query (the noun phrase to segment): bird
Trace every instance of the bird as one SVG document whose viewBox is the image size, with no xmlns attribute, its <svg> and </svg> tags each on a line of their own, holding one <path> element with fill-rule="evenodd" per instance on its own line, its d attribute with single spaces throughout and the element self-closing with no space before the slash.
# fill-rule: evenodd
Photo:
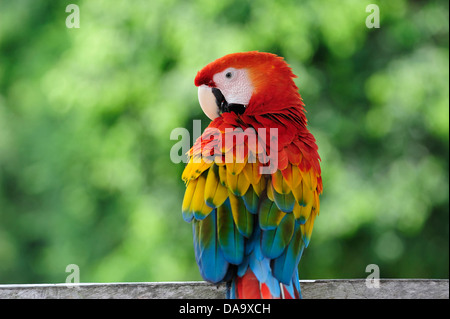
<svg viewBox="0 0 450 319">
<path fill-rule="evenodd" d="M 283 57 L 269 52 L 251 51 L 228 54 L 208 64 L 197 73 L 194 83 L 198 88 L 198 99 L 202 110 L 211 121 L 187 153 L 187 162 L 182 175 L 186 188 L 182 204 L 182 215 L 184 220 L 192 224 L 195 259 L 203 279 L 214 284 L 226 282 L 226 297 L 230 299 L 302 299 L 298 267 L 304 249 L 309 245 L 315 220 L 320 211 L 320 196 L 323 192 L 320 159 L 316 140 L 307 127 L 305 105 L 294 80 L 296 76 Z"/>
</svg>

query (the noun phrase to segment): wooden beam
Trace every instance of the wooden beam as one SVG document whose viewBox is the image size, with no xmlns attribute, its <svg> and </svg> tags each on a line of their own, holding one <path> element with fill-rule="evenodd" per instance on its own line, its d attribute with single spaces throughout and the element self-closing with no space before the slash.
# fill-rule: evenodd
<svg viewBox="0 0 450 319">
<path fill-rule="evenodd" d="M 93 283 L 67 284 L 24 284 L 0 285 L 0 299 L 103 299 L 107 298 L 118 299 L 218 299 L 225 298 L 225 284 L 216 286 L 205 282 L 140 282 L 138 283 Z M 300 280 L 303 298 L 308 299 L 449 299 L 449 279 L 380 279 L 379 288 L 367 288 L 366 279 L 340 279 L 338 280 Z"/>
</svg>

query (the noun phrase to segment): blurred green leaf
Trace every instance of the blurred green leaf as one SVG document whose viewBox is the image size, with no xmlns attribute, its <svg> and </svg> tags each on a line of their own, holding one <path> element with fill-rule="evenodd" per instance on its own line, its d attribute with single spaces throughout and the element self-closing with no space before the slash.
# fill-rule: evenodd
<svg viewBox="0 0 450 319">
<path fill-rule="evenodd" d="M 65 266 L 73 263 L 80 266 L 81 282 L 200 280 L 194 258 L 191 226 L 182 220 L 181 211 L 184 187 L 181 177 L 183 165 L 170 162 L 170 132 L 176 127 L 185 127 L 192 131 L 192 120 L 201 119 L 203 128 L 209 123 L 199 107 L 193 80 L 198 70 L 215 59 L 232 52 L 253 50 L 268 51 L 284 56 L 298 77 L 296 81 L 306 105 L 309 127 L 317 139 L 321 156 L 324 187 L 320 216 L 316 221 L 313 237 L 300 266 L 300 279 L 366 277 L 365 269 L 368 264 L 378 263 L 383 277 L 448 278 L 448 237 L 449 98 L 448 1 L 378 1 L 381 22 L 379 30 L 365 27 L 367 1 L 218 1 L 128 1 L 80 0 L 80 29 L 69 29 L 65 26 L 67 1 L 56 2 L 22 0 L 0 2 L 0 283 L 65 282 Z"/>
</svg>

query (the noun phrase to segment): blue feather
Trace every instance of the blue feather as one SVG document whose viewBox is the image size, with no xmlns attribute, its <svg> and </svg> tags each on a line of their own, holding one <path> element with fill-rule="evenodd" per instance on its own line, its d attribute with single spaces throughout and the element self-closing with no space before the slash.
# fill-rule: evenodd
<svg viewBox="0 0 450 319">
<path fill-rule="evenodd" d="M 298 270 L 294 272 L 294 276 L 292 280 L 294 285 L 296 288 L 298 292 L 300 299 L 302 299 L 301 289 L 300 285 L 299 278 Z"/>
<path fill-rule="evenodd" d="M 254 253 L 250 256 L 249 265 L 250 267 L 253 272 L 257 278 L 259 282 L 265 282 L 269 273 L 270 273 L 270 260 L 266 258 L 261 259 L 263 260 L 258 260 L 255 253 Z"/>
<path fill-rule="evenodd" d="M 227 283 L 226 298 L 229 299 L 236 299 L 236 293 L 235 295 L 236 289 L 235 281 L 234 278 L 231 282 L 231 284 L 229 283 Z"/>
<path fill-rule="evenodd" d="M 286 214 L 276 229 L 272 230 L 263 231 L 261 245 L 263 254 L 269 258 L 274 259 L 280 256 L 283 252 L 290 241 L 294 232 L 295 218 L 292 214 Z"/>
<path fill-rule="evenodd" d="M 275 278 L 274 277 L 272 273 L 270 273 L 267 278 L 266 282 L 265 283 L 268 287 L 273 297 L 277 298 L 280 297 L 280 293 L 281 294 L 279 281 Z"/>
<path fill-rule="evenodd" d="M 206 218 L 200 221 L 194 220 L 193 224 L 195 256 L 202 276 L 205 280 L 215 283 L 219 282 L 226 276 L 229 264 L 226 260 L 216 237 L 217 232 L 216 227 L 216 210 L 212 211 Z"/>
<path fill-rule="evenodd" d="M 256 226 L 250 238 L 246 241 L 245 248 L 245 255 L 250 255 L 250 254 L 253 250 L 257 242 L 258 243 L 260 240 L 260 236 L 261 232 L 260 228 Z"/>
<path fill-rule="evenodd" d="M 185 210 L 182 211 L 182 216 L 185 221 L 187 222 L 191 222 L 194 217 L 194 215 L 192 211 L 190 210 L 183 211 Z"/>
<path fill-rule="evenodd" d="M 249 265 L 249 261 L 250 257 L 249 256 L 245 256 L 241 264 L 239 265 L 238 266 L 237 272 L 237 276 L 241 277 L 245 274 L 247 270 Z"/>
<path fill-rule="evenodd" d="M 275 277 L 281 282 L 287 285 L 289 285 L 300 260 L 303 250 L 305 246 L 301 238 L 301 234 L 300 225 L 295 226 L 294 234 L 288 246 L 284 251 L 280 257 L 276 258 L 273 262 L 273 272 Z"/>
<path fill-rule="evenodd" d="M 241 263 L 243 259 L 244 255 L 244 238 L 238 230 L 234 222 L 230 204 L 229 199 L 227 199 L 224 204 L 217 208 L 217 234 L 219 243 L 222 250 L 225 258 L 229 263 L 237 265 Z"/>
<path fill-rule="evenodd" d="M 256 241 L 252 254 L 253 255 L 254 253 L 255 258 L 259 260 L 259 261 L 263 260 L 265 256 L 263 254 L 261 248 L 261 241 L 259 240 L 257 241 Z"/>
</svg>

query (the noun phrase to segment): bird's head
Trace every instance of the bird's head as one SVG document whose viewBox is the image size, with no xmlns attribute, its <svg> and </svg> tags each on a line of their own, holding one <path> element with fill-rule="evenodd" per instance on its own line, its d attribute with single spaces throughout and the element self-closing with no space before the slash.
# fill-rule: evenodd
<svg viewBox="0 0 450 319">
<path fill-rule="evenodd" d="M 206 115 L 213 120 L 225 112 L 233 112 L 237 114 L 256 115 L 276 112 L 291 107 L 302 107 L 301 97 L 293 80 L 295 76 L 284 59 L 274 54 L 253 51 L 251 52 L 233 53 L 220 58 L 204 67 L 197 75 L 195 79 L 195 84 L 198 88 L 198 96 L 201 107 Z"/>
</svg>

